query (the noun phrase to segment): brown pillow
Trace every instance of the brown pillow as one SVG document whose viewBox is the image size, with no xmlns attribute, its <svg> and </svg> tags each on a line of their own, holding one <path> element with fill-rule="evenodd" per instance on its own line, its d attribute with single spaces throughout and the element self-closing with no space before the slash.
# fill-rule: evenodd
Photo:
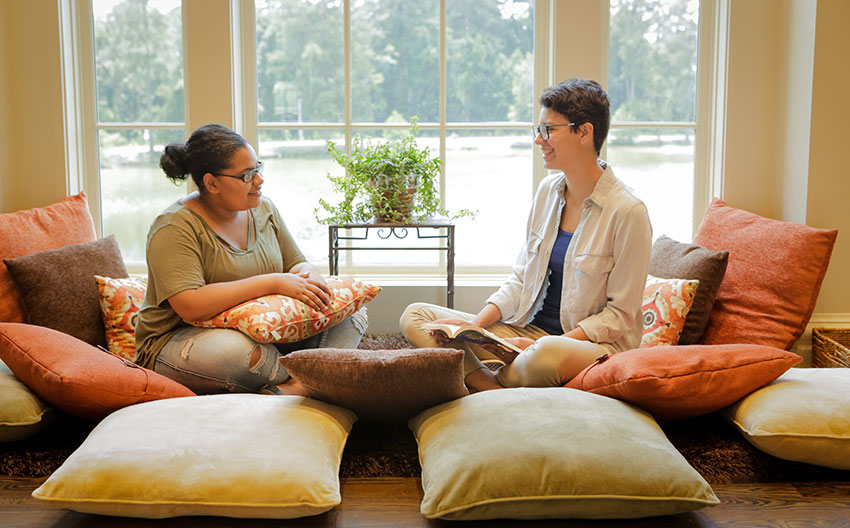
<svg viewBox="0 0 850 528">
<path fill-rule="evenodd" d="M 27 387 L 51 405 L 68 414 L 91 420 L 99 420 L 116 410 L 137 403 L 173 397 L 194 396 L 193 392 L 184 386 L 164 376 L 96 348 L 64 333 L 47 328 L 22 323 L 0 323 L 0 358 Z"/>
<path fill-rule="evenodd" d="M 463 382 L 463 354 L 462 350 L 435 348 L 389 350 L 325 349 L 300 350 L 289 354 L 281 360 L 290 374 L 305 387 L 310 397 L 351 409 L 363 419 L 383 422 L 408 420 L 423 410 L 438 404 L 469 394 Z"/>
<path fill-rule="evenodd" d="M 96 240 L 94 225 L 89 211 L 85 194 L 82 192 L 45 207 L 23 210 L 12 213 L 0 214 L 0 321 L 19 322 L 27 322 L 25 309 L 13 280 L 1 259 L 13 258 L 46 250 L 59 248 L 66 245 L 87 242 Z"/>
<path fill-rule="evenodd" d="M 4 260 L 16 284 L 27 311 L 29 323 L 58 330 L 93 345 L 106 346 L 105 332 L 100 309 L 99 294 L 94 275 L 124 278 L 128 276 L 119 248 L 113 235 L 93 242 L 71 245 L 58 249 L 44 251 L 25 256 Z"/>
<path fill-rule="evenodd" d="M 837 233 L 836 229 L 819 229 L 805 225 L 766 218 L 744 210 L 731 207 L 715 198 L 706 211 L 695 238 L 695 242 L 715 251 L 729 250 L 729 263 L 707 325 L 700 340 L 702 344 L 755 343 L 789 350 L 804 332 L 814 309 L 824 276 L 827 270 Z"/>
<path fill-rule="evenodd" d="M 729 252 L 724 250 L 716 252 L 695 244 L 682 243 L 662 235 L 653 244 L 648 274 L 658 277 L 672 279 L 699 280 L 699 285 L 677 344 L 684 345 L 696 344 L 703 332 L 709 319 L 716 296 L 726 270 Z"/>
</svg>

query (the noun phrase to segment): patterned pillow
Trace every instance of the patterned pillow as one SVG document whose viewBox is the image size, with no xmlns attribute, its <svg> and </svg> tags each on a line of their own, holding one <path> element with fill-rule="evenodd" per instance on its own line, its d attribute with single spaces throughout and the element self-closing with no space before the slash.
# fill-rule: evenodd
<svg viewBox="0 0 850 528">
<path fill-rule="evenodd" d="M 147 287 L 147 277 L 125 278 L 112 278 L 94 275 L 98 288 L 101 312 L 106 331 L 106 338 L 109 352 L 115 355 L 132 361 L 135 354 L 135 327 L 139 311 L 144 300 Z"/>
<path fill-rule="evenodd" d="M 682 279 L 663 279 L 648 274 L 645 287 L 642 307 L 644 328 L 640 347 L 668 345 L 676 345 L 684 327 L 686 317 L 694 300 L 699 281 Z"/>
<path fill-rule="evenodd" d="M 381 287 L 346 277 L 327 276 L 325 280 L 332 291 L 333 297 L 330 307 L 323 312 L 316 311 L 301 301 L 279 294 L 268 295 L 244 302 L 221 313 L 209 320 L 192 322 L 195 326 L 209 328 L 217 327 L 238 329 L 256 341 L 264 343 L 274 342 L 285 343 L 297 342 L 317 334 L 337 324 L 354 313 L 377 296 L 381 292 Z"/>
</svg>

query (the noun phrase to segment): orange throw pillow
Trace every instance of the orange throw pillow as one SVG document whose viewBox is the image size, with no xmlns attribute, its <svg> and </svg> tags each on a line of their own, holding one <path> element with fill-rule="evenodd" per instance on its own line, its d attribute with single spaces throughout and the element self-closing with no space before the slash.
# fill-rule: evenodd
<svg viewBox="0 0 850 528">
<path fill-rule="evenodd" d="M 332 301 L 330 307 L 323 312 L 316 311 L 303 302 L 279 294 L 263 296 L 237 305 L 206 321 L 199 321 L 190 323 L 198 327 L 213 328 L 218 327 L 235 329 L 243 332 L 257 342 L 266 343 L 272 342 L 285 343 L 297 342 L 317 334 L 337 324 L 354 313 L 377 296 L 382 289 L 378 286 L 358 281 L 350 277 L 325 276 L 328 285 L 332 291 Z"/>
<path fill-rule="evenodd" d="M 135 328 L 138 317 L 138 313 L 144 301 L 147 287 L 147 277 L 113 278 L 94 275 L 99 294 L 100 307 L 105 328 L 106 341 L 110 353 L 132 361 L 135 355 Z"/>
<path fill-rule="evenodd" d="M 678 344 L 681 335 L 686 322 L 686 318 L 693 303 L 699 284 L 699 280 L 668 279 L 647 275 L 642 305 L 643 319 L 643 332 L 640 347 L 646 347 Z"/>
<path fill-rule="evenodd" d="M 700 340 L 701 344 L 747 343 L 767 345 L 789 350 L 804 332 L 814 309 L 837 235 L 837 230 L 818 229 L 810 226 L 771 219 L 728 206 L 715 198 L 708 208 L 695 238 L 694 243 L 715 251 L 728 250 L 729 254 L 726 272 L 718 291 L 708 323 Z"/>
<path fill-rule="evenodd" d="M 11 213 L 0 214 L 0 321 L 19 322 L 27 322 L 26 311 L 21 299 L 16 285 L 3 260 L 27 255 L 46 250 L 57 249 L 68 245 L 96 241 L 94 226 L 87 204 L 85 194 L 81 192 L 48 206 Z"/>
<path fill-rule="evenodd" d="M 49 328 L 26 324 L 1 322 L 0 327 L 0 358 L 27 387 L 49 404 L 66 413 L 86 419 L 99 420 L 114 411 L 133 404 L 154 400 L 195 395 L 188 388 L 168 378 L 101 350 L 69 335 Z"/>
<path fill-rule="evenodd" d="M 604 356 L 582 371 L 565 386 L 607 396 L 631 403 L 651 413 L 659 421 L 681 419 L 713 412 L 736 402 L 749 393 L 771 382 L 802 360 L 801 356 L 773 347 L 754 345 L 708 345 L 666 346 L 634 349 L 610 356 Z"/>
</svg>

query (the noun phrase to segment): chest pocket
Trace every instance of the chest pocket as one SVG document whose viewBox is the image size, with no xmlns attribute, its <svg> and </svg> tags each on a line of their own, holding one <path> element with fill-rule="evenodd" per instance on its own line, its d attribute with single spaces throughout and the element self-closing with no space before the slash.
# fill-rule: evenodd
<svg viewBox="0 0 850 528">
<path fill-rule="evenodd" d="M 614 265 L 614 258 L 610 255 L 602 255 L 584 254 L 576 257 L 575 280 L 575 289 L 571 297 L 571 307 L 573 311 L 589 314 L 598 313 L 604 306 L 607 301 L 607 288 L 608 276 Z"/>
</svg>

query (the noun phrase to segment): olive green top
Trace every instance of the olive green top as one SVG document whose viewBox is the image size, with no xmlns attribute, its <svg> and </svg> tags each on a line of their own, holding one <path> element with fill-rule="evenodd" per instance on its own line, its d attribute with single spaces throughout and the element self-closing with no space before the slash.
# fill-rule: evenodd
<svg viewBox="0 0 850 528">
<path fill-rule="evenodd" d="M 236 248 L 217 235 L 199 215 L 178 201 L 166 208 L 153 222 L 148 234 L 146 254 L 148 273 L 148 288 L 136 325 L 136 353 L 134 361 L 138 364 L 151 369 L 158 354 L 174 333 L 187 325 L 172 308 L 168 300 L 171 296 L 186 290 L 199 288 L 207 284 L 232 281 L 262 274 L 289 271 L 294 265 L 306 261 L 272 202 L 263 197 L 259 206 L 249 211 L 249 240 L 247 249 Z"/>
</svg>

